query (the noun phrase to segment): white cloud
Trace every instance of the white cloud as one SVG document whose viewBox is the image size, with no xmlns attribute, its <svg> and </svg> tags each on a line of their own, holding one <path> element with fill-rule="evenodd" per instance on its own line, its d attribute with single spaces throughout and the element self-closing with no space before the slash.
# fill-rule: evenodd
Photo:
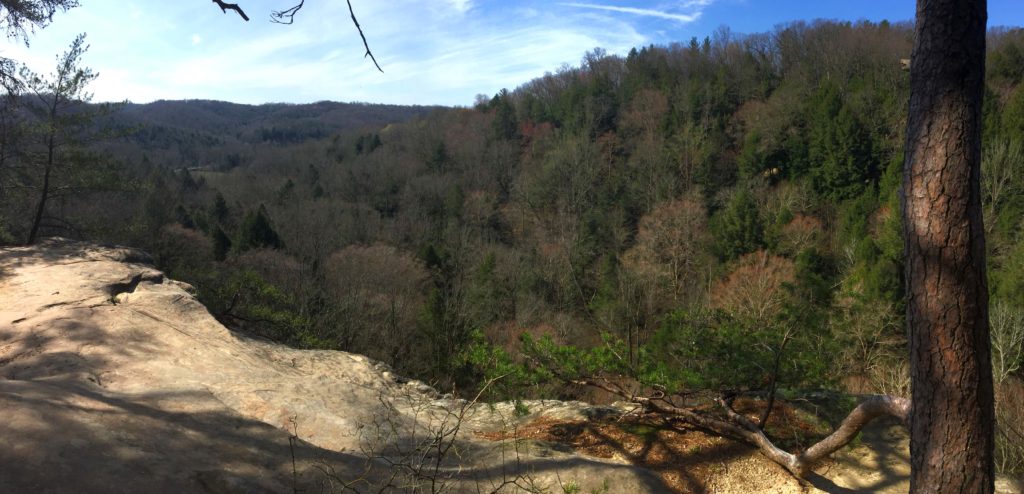
<svg viewBox="0 0 1024 494">
<path fill-rule="evenodd" d="M 624 13 L 635 15 L 653 17 L 671 20 L 682 23 L 690 23 L 697 20 L 701 15 L 700 11 L 693 12 L 688 14 L 680 14 L 661 10 L 593 4 L 579 3 L 561 3 L 561 5 L 573 7 L 606 11 Z M 702 6 L 711 3 L 706 0 L 698 0 L 695 2 L 687 2 L 683 7 L 693 4 Z"/>
<path fill-rule="evenodd" d="M 446 0 L 450 5 L 454 9 L 460 13 L 465 13 L 469 11 L 473 6 L 473 0 Z"/>
<path fill-rule="evenodd" d="M 702 16 L 704 8 L 713 4 L 716 0 L 687 0 L 676 2 L 676 7 L 668 7 L 660 6 L 656 8 L 644 8 L 623 6 L 573 2 L 559 4 L 566 6 L 587 9 L 621 13 L 639 16 L 652 17 L 674 21 L 683 24 L 688 24 L 696 21 Z"/>
<path fill-rule="evenodd" d="M 504 87 L 511 89 L 564 64 L 577 64 L 584 53 L 598 46 L 623 56 L 631 47 L 648 44 L 653 31 L 640 28 L 622 16 L 574 12 L 542 3 L 496 6 L 474 0 L 392 0 L 388 2 L 359 2 L 355 8 L 371 48 L 385 71 L 381 75 L 363 55 L 362 41 L 350 22 L 345 5 L 328 2 L 308 3 L 300 25 L 288 26 L 254 22 L 245 23 L 216 9 L 196 17 L 197 7 L 173 2 L 147 4 L 142 17 L 150 22 L 131 23 L 131 13 L 112 5 L 79 8 L 55 19 L 55 23 L 34 38 L 31 50 L 0 39 L 0 54 L 49 70 L 55 53 L 60 53 L 78 30 L 89 30 L 92 47 L 84 63 L 102 74 L 91 87 L 99 101 L 200 98 L 249 103 L 331 100 L 416 104 L 471 105 L 475 94 L 493 94 Z"/>
</svg>

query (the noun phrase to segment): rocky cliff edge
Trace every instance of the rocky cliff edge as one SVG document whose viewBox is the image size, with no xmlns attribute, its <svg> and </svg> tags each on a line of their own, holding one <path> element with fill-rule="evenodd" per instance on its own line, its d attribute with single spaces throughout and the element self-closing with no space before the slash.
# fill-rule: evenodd
<svg viewBox="0 0 1024 494">
<path fill-rule="evenodd" d="M 385 365 L 346 352 L 295 350 L 227 330 L 192 295 L 191 286 L 165 278 L 141 251 L 54 239 L 37 246 L 0 249 L 0 492 L 376 492 L 387 485 L 399 492 L 507 492 L 529 490 L 638 493 L 663 491 L 658 477 L 620 462 L 584 458 L 557 446 L 534 441 L 483 441 L 478 434 L 512 429 L 539 416 L 570 418 L 601 412 L 580 403 L 530 402 L 531 416 L 516 418 L 508 404 L 472 406 L 439 394 L 425 384 L 395 376 Z"/>
</svg>

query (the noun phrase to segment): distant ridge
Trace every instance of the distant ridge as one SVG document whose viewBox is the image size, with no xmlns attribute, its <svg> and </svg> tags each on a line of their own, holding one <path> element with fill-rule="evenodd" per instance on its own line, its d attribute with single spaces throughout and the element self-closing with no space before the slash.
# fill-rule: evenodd
<svg viewBox="0 0 1024 494">
<path fill-rule="evenodd" d="M 159 100 L 154 102 L 142 104 L 129 103 L 119 113 L 117 120 L 125 123 L 158 126 L 192 130 L 215 134 L 229 133 L 236 135 L 241 131 L 243 141 L 258 141 L 259 130 L 270 127 L 307 129 L 315 127 L 322 129 L 323 133 L 330 134 L 367 127 L 379 127 L 390 123 L 406 121 L 446 107 L 432 106 L 409 106 L 363 103 L 346 103 L 323 101 L 306 104 L 272 103 L 251 105 L 209 100 Z"/>
<path fill-rule="evenodd" d="M 306 104 L 273 103 L 253 105 L 207 100 L 159 100 L 143 104 L 128 103 L 110 115 L 100 124 L 110 128 L 118 137 L 100 145 L 111 154 L 129 163 L 139 163 L 147 160 L 161 168 L 187 168 L 228 169 L 269 148 L 296 145 L 332 138 L 341 134 L 375 132 L 389 124 L 404 122 L 447 108 L 438 106 L 407 106 L 365 103 L 344 103 L 325 101 Z"/>
</svg>

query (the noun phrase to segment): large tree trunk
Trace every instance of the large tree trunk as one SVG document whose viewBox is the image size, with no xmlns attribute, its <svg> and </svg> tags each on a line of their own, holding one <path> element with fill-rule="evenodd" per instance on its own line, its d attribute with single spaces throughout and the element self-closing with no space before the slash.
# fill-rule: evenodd
<svg viewBox="0 0 1024 494">
<path fill-rule="evenodd" d="M 904 171 L 903 210 L 906 263 L 907 309 L 912 387 L 911 432 L 911 491 L 934 493 L 992 493 L 994 480 L 993 441 L 994 403 L 990 358 L 985 250 L 980 194 L 981 102 L 983 97 L 986 14 L 986 0 L 918 0 L 914 47 L 911 66 L 911 90 Z"/>
</svg>

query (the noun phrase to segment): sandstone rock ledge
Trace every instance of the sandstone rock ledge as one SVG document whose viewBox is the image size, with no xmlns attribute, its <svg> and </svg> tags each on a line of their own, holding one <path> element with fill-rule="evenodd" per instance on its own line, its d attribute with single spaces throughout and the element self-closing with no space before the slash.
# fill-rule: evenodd
<svg viewBox="0 0 1024 494">
<path fill-rule="evenodd" d="M 148 264 L 148 257 L 139 251 L 54 239 L 35 247 L 0 249 L 0 492 L 344 492 L 373 492 L 390 483 L 394 491 L 431 492 L 431 482 L 443 482 L 447 492 L 490 492 L 503 485 L 503 493 L 534 487 L 563 493 L 562 486 L 577 485 L 580 492 L 662 492 L 664 487 L 652 473 L 620 463 L 580 457 L 559 447 L 532 442 L 476 440 L 474 432 L 493 432 L 544 415 L 571 417 L 591 412 L 583 403 L 529 402 L 532 416 L 513 419 L 508 405 L 464 407 L 464 403 L 441 396 L 423 383 L 397 378 L 384 366 L 362 356 L 333 351 L 301 351 L 246 337 L 223 328 L 191 294 L 189 286 L 166 278 Z M 447 434 L 441 444 L 448 450 L 438 462 L 437 447 L 421 448 L 442 432 Z M 455 423 L 460 423 L 459 434 L 451 435 Z"/>
</svg>

